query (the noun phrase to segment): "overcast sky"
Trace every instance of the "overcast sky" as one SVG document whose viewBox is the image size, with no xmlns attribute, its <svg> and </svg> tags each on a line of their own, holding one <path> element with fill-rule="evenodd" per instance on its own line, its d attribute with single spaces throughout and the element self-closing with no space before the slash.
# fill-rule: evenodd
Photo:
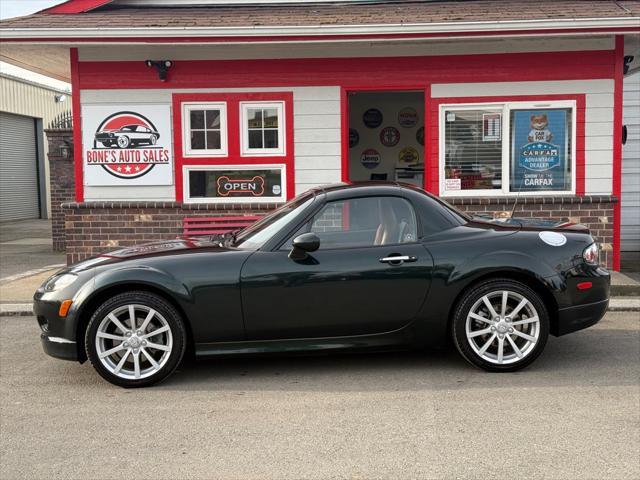
<svg viewBox="0 0 640 480">
<path fill-rule="evenodd" d="M 4 19 L 19 16 L 27 15 L 49 7 L 56 4 L 63 3 L 64 0 L 0 0 L 0 18 Z"/>
</svg>

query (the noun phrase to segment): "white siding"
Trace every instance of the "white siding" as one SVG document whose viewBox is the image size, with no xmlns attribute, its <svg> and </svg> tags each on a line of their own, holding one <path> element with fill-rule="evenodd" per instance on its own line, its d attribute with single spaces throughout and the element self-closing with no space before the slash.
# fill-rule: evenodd
<svg viewBox="0 0 640 480">
<path fill-rule="evenodd" d="M 296 176 L 295 181 L 297 194 L 315 185 L 339 182 L 341 178 L 340 143 L 340 87 L 279 87 L 273 88 L 239 89 L 186 89 L 164 90 L 145 90 L 142 96 L 140 90 L 85 90 L 81 92 L 81 105 L 136 103 L 137 104 L 151 103 L 172 105 L 172 93 L 199 92 L 293 91 L 294 103 L 294 148 Z M 85 200 L 175 200 L 175 186 L 170 186 L 151 186 L 130 188 L 124 187 L 85 187 Z M 179 148 L 174 145 L 173 150 Z"/>
<path fill-rule="evenodd" d="M 625 78 L 624 83 L 623 124 L 627 126 L 627 143 L 623 146 L 622 175 L 621 232 L 621 251 L 626 252 L 640 252 L 640 71 Z"/>
<path fill-rule="evenodd" d="M 532 95 L 585 94 L 586 109 L 585 116 L 585 194 L 612 194 L 613 145 L 613 102 L 614 80 L 577 80 L 569 81 L 502 82 L 465 84 L 432 84 L 432 95 L 435 98 Z"/>
</svg>

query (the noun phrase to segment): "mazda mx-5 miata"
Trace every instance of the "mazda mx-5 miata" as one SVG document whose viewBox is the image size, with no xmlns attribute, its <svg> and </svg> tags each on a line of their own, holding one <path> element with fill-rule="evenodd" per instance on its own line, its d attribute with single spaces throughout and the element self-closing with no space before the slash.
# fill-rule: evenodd
<svg viewBox="0 0 640 480">
<path fill-rule="evenodd" d="M 512 219 L 502 223 L 489 219 L 471 218 L 416 187 L 392 183 L 368 183 L 315 188 L 300 195 L 246 229 L 223 236 L 185 238 L 128 248 L 83 261 L 54 275 L 36 291 L 34 308 L 42 331 L 41 338 L 45 352 L 55 357 L 83 362 L 88 359 L 103 378 L 123 387 L 148 386 L 166 378 L 177 368 L 187 350 L 199 357 L 251 353 L 416 348 L 444 345 L 450 337 L 459 352 L 469 363 L 490 371 L 513 371 L 529 365 L 543 350 L 549 334 L 558 336 L 591 326 L 600 320 L 608 306 L 610 278 L 607 270 L 599 266 L 598 247 L 587 229 L 579 225 Z"/>
</svg>

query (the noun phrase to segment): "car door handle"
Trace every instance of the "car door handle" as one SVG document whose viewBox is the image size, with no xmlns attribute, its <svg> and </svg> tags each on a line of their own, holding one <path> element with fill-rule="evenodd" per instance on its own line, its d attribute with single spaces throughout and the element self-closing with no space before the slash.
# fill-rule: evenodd
<svg viewBox="0 0 640 480">
<path fill-rule="evenodd" d="M 415 262 L 418 258 L 414 256 L 391 256 L 389 257 L 385 257 L 378 259 L 382 263 L 388 263 L 392 265 L 400 265 L 404 263 L 405 262 Z"/>
</svg>

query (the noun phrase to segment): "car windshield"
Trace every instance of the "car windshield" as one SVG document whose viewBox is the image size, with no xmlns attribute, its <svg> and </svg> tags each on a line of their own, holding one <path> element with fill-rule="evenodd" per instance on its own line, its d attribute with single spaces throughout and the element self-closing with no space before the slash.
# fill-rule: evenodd
<svg viewBox="0 0 640 480">
<path fill-rule="evenodd" d="M 254 250 L 258 249 L 283 228 L 290 224 L 304 212 L 314 198 L 314 194 L 307 192 L 293 199 L 277 209 L 254 224 L 240 231 L 232 242 L 231 246 L 242 249 Z"/>
<path fill-rule="evenodd" d="M 137 126 L 135 125 L 127 125 L 129 126 L 125 126 L 120 130 L 125 131 L 133 132 L 136 131 Z"/>
</svg>

